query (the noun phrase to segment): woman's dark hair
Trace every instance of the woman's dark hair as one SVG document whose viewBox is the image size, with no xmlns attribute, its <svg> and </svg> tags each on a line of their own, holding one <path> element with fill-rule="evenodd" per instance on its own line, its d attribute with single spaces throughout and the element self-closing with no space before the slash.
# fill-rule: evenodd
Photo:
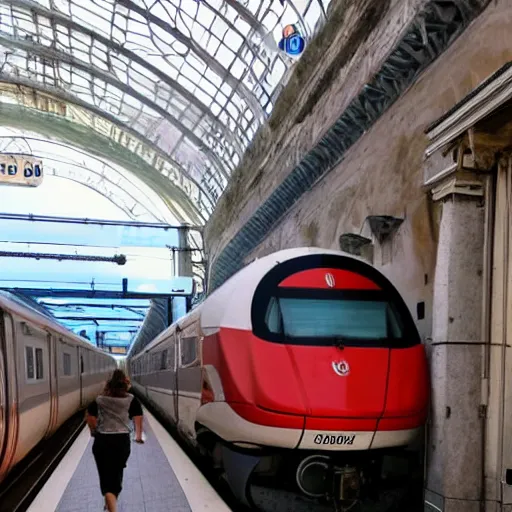
<svg viewBox="0 0 512 512">
<path fill-rule="evenodd" d="M 115 369 L 109 381 L 107 381 L 104 392 L 105 395 L 115 397 L 123 397 L 127 395 L 128 387 L 128 380 L 126 375 L 123 370 Z"/>
</svg>

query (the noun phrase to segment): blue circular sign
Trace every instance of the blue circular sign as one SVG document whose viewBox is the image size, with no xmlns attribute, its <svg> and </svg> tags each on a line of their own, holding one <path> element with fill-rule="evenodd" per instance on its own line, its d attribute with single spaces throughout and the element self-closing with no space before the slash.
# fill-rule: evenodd
<svg viewBox="0 0 512 512">
<path fill-rule="evenodd" d="M 286 39 L 286 52 L 292 55 L 298 55 L 302 53 L 304 49 L 305 45 L 305 41 L 303 37 L 296 33 Z"/>
</svg>

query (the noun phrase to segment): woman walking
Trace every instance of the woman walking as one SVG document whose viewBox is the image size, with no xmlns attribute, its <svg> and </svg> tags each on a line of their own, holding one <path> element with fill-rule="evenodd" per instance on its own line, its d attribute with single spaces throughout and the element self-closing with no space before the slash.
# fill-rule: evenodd
<svg viewBox="0 0 512 512">
<path fill-rule="evenodd" d="M 117 498 L 122 489 L 123 472 L 130 454 L 130 422 L 132 418 L 135 426 L 135 441 L 143 444 L 142 435 L 143 412 L 140 403 L 135 396 L 128 392 L 129 382 L 123 371 L 118 369 L 114 371 L 111 379 L 107 382 L 103 394 L 88 406 L 87 422 L 94 440 L 92 449 L 99 475 L 101 492 L 105 499 L 105 509 L 111 512 L 117 512 Z"/>
</svg>

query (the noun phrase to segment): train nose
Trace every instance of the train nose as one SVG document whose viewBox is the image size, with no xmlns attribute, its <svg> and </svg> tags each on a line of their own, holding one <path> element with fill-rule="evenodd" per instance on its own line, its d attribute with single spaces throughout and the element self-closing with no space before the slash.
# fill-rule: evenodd
<svg viewBox="0 0 512 512">
<path fill-rule="evenodd" d="M 385 406 L 386 388 L 389 365 L 389 349 L 382 348 L 348 347 L 342 350 L 333 346 L 309 346 L 299 345 L 273 346 L 260 342 L 259 348 L 252 353 L 253 374 L 252 388 L 255 393 L 255 402 L 259 407 L 271 411 L 304 416 L 311 430 L 330 430 L 334 431 L 349 430 L 375 431 L 378 419 L 382 416 Z M 339 424 L 342 419 L 345 423 L 345 428 Z"/>
<path fill-rule="evenodd" d="M 307 408 L 306 415 L 313 418 L 363 419 L 372 421 L 372 425 L 368 424 L 362 430 L 375 430 L 374 424 L 382 414 L 385 406 L 386 388 L 389 365 L 389 349 L 349 347 L 342 349 L 334 347 L 313 347 L 295 346 L 290 348 L 290 354 L 294 362 L 294 366 L 301 369 L 299 377 L 301 382 Z"/>
</svg>

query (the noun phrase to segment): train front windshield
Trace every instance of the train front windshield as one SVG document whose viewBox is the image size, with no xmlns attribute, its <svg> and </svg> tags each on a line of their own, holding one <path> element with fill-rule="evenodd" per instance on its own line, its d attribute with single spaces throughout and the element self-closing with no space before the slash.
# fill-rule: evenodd
<svg viewBox="0 0 512 512">
<path fill-rule="evenodd" d="M 254 293 L 251 315 L 253 334 L 266 341 L 291 345 L 320 346 L 339 345 L 358 347 L 399 348 L 413 347 L 421 342 L 413 318 L 399 293 L 383 275 L 371 266 L 352 258 L 332 255 L 310 255 L 279 263 L 263 277 Z"/>
<path fill-rule="evenodd" d="M 326 292 L 296 290 L 281 290 L 278 296 L 274 296 L 269 301 L 265 317 L 265 323 L 268 331 L 276 336 L 281 336 L 283 342 L 301 344 L 328 345 L 333 343 L 352 345 L 364 345 L 391 342 L 397 343 L 403 339 L 404 331 L 401 320 L 395 309 L 383 296 L 382 292 L 357 292 L 356 296 L 350 297 L 351 293 Z"/>
</svg>

